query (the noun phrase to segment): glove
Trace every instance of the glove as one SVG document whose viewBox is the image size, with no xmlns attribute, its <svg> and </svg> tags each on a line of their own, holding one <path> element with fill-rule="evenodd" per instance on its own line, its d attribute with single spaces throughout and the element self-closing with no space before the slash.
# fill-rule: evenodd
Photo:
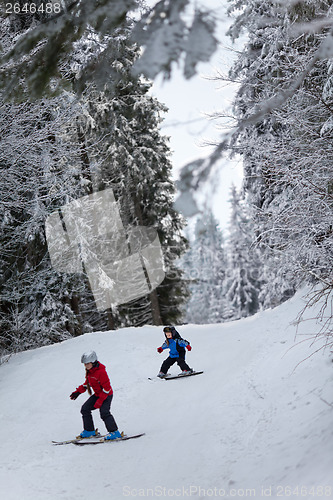
<svg viewBox="0 0 333 500">
<path fill-rule="evenodd" d="M 76 400 L 80 394 L 80 392 L 79 391 L 75 391 L 71 393 L 70 398 L 72 400 Z"/>
<path fill-rule="evenodd" d="M 163 351 L 162 347 L 158 347 L 157 350 L 159 353 L 162 353 Z"/>
<path fill-rule="evenodd" d="M 189 345 L 186 345 L 186 349 L 189 351 L 193 350 L 191 349 L 193 348 Z"/>
</svg>

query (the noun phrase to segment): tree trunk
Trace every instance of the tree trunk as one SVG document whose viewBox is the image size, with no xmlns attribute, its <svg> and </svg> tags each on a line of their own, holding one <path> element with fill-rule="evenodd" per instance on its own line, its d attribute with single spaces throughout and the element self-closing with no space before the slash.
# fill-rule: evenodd
<svg viewBox="0 0 333 500">
<path fill-rule="evenodd" d="M 87 150 L 85 136 L 81 129 L 79 125 L 77 127 L 77 131 L 78 141 L 80 145 L 80 153 L 82 165 L 81 173 L 83 178 L 84 178 L 89 181 L 89 186 L 85 189 L 87 190 L 87 194 L 91 194 L 93 191 L 92 186 L 92 182 L 90 170 L 90 162 Z"/>
<path fill-rule="evenodd" d="M 162 325 L 162 321 L 160 312 L 160 308 L 158 298 L 157 291 L 155 288 L 149 295 L 149 297 L 151 305 L 151 310 L 153 322 L 154 325 Z"/>
<path fill-rule="evenodd" d="M 116 330 L 115 321 L 115 319 L 111 309 L 107 309 L 106 313 L 107 315 L 107 321 L 108 329 L 111 330 Z"/>
<path fill-rule="evenodd" d="M 78 336 L 82 335 L 82 321 L 79 304 L 79 298 L 77 294 L 73 294 L 71 298 L 71 307 L 75 315 L 75 319 L 76 319 L 78 324 L 74 329 L 74 336 Z"/>
<path fill-rule="evenodd" d="M 155 289 L 150 292 L 149 296 L 149 300 L 151 305 L 151 310 L 153 322 L 154 325 L 162 325 L 162 322 L 160 310 L 159 301 L 156 289 Z M 141 226 L 144 226 L 144 222 L 141 209 L 140 204 L 135 194 L 134 193 L 134 198 L 135 214 Z M 144 265 L 143 259 L 141 259 L 143 266 L 144 273 L 150 289 L 151 289 L 150 283 L 147 271 Z"/>
</svg>

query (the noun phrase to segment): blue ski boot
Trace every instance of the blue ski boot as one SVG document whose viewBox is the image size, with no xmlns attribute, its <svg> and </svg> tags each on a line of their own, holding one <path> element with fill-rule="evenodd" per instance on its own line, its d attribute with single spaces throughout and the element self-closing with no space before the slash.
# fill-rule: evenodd
<svg viewBox="0 0 333 500">
<path fill-rule="evenodd" d="M 83 439 L 93 437 L 98 437 L 99 434 L 98 434 L 96 430 L 92 431 L 83 430 L 78 437 Z"/>
<path fill-rule="evenodd" d="M 118 430 L 117 431 L 111 432 L 108 433 L 104 438 L 104 440 L 113 440 L 121 438 L 122 436 Z"/>
</svg>

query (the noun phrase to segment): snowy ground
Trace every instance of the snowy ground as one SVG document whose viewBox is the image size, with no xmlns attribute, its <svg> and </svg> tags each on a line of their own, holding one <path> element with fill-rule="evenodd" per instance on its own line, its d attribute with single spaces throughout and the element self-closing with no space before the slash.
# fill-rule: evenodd
<svg viewBox="0 0 333 500">
<path fill-rule="evenodd" d="M 0 367 L 0 437 L 1 443 L 0 466 L 0 490 L 5 500 L 72 500 L 137 498 L 333 498 L 333 411 L 333 370 L 332 355 L 326 350 L 307 358 L 319 345 L 313 346 L 304 334 L 313 333 L 317 327 L 312 320 L 304 323 L 295 342 L 296 327 L 289 324 L 303 305 L 300 294 L 280 307 L 240 321 L 219 325 L 179 327 L 182 336 L 191 341 L 193 349 L 187 356 L 189 366 L 206 371 L 203 375 L 175 381 L 147 380 L 156 374 L 166 353 L 159 355 L 155 350 L 163 341 L 162 329 L 157 327 L 129 328 L 120 331 L 89 334 L 57 345 L 19 354 Z M 71 438 L 81 431 L 80 407 L 86 398 L 85 394 L 73 402 L 68 396 L 83 380 L 84 374 L 80 359 L 82 352 L 95 348 L 100 359 L 107 367 L 115 394 L 112 409 L 120 429 L 129 433 L 146 432 L 145 436 L 133 441 L 78 447 L 73 445 L 53 446 L 50 441 Z M 95 411 L 95 424 L 104 432 L 103 424 Z M 176 364 L 170 371 L 178 372 Z"/>
</svg>

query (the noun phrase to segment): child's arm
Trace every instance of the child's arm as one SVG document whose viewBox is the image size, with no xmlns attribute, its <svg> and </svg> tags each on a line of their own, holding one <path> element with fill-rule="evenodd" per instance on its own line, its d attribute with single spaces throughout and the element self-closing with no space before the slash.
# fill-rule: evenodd
<svg viewBox="0 0 333 500">
<path fill-rule="evenodd" d="M 169 348 L 169 347 L 166 342 L 166 340 L 162 345 L 162 346 L 157 348 L 157 350 L 160 354 L 164 349 Z"/>
<path fill-rule="evenodd" d="M 76 388 L 76 392 L 77 391 L 82 394 L 83 393 L 87 390 L 88 386 L 88 382 L 87 377 L 86 375 L 85 382 Z"/>
<path fill-rule="evenodd" d="M 76 389 L 70 396 L 71 399 L 73 400 L 77 399 L 78 396 L 83 393 L 87 390 L 87 377 L 85 383 L 76 388 Z"/>
<path fill-rule="evenodd" d="M 183 339 L 176 339 L 176 341 L 180 346 L 185 347 L 190 351 L 193 348 L 190 345 L 190 344 L 187 340 Z"/>
<path fill-rule="evenodd" d="M 102 391 L 99 396 L 94 406 L 95 409 L 99 409 L 102 405 L 106 398 L 111 394 L 112 394 L 112 390 L 109 378 L 105 368 L 104 368 L 100 370 L 99 379 L 99 383 L 101 387 Z"/>
</svg>

